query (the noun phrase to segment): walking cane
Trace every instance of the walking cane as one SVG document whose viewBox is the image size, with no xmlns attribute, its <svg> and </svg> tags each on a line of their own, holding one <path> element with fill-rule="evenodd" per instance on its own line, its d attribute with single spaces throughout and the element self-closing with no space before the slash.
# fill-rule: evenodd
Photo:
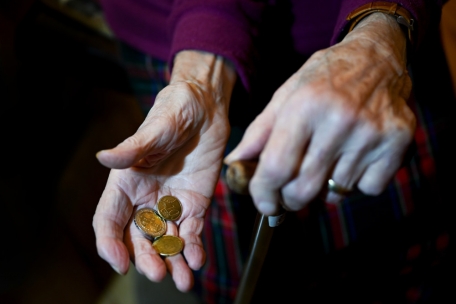
<svg viewBox="0 0 456 304">
<path fill-rule="evenodd" d="M 273 228 L 281 224 L 285 217 L 286 212 L 282 209 L 277 216 L 267 216 L 257 213 L 254 233 L 251 244 L 250 253 L 247 262 L 243 271 L 240 284 L 235 299 L 235 304 L 249 304 L 255 290 L 256 283 L 266 256 L 273 232 Z M 245 195 L 249 194 L 248 189 L 249 182 L 255 171 L 257 163 L 256 161 L 236 161 L 229 165 L 226 174 L 226 179 L 229 188 L 236 193 Z"/>
</svg>

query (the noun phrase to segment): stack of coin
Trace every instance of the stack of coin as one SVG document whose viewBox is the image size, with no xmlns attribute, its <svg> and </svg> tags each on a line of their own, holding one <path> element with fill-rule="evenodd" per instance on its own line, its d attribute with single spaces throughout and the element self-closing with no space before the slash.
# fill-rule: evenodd
<svg viewBox="0 0 456 304">
<path fill-rule="evenodd" d="M 152 245 L 159 254 L 163 256 L 171 256 L 177 254 L 183 250 L 183 241 L 178 237 L 163 234 L 166 232 L 167 226 L 166 221 L 175 221 L 182 215 L 182 204 L 176 197 L 168 195 L 159 199 L 157 206 L 158 211 L 150 208 L 144 208 L 137 211 L 134 218 L 134 222 L 136 226 L 143 234 L 147 238 L 154 241 Z"/>
<path fill-rule="evenodd" d="M 147 238 L 152 240 L 163 235 L 166 231 L 167 227 L 166 222 L 155 210 L 148 208 L 144 208 L 137 211 L 134 218 L 134 222 L 136 226 L 143 234 Z"/>
</svg>

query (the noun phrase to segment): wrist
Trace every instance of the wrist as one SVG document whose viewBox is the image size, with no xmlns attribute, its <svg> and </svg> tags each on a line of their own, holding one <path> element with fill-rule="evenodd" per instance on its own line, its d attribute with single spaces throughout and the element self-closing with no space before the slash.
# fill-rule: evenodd
<svg viewBox="0 0 456 304">
<path fill-rule="evenodd" d="M 207 52 L 196 50 L 186 50 L 178 53 L 175 57 L 173 70 L 171 75 L 170 84 L 178 82 L 184 82 L 195 85 L 199 88 L 214 95 L 216 103 L 221 100 L 228 104 L 236 79 L 236 72 L 232 63 L 222 56 Z"/>
<path fill-rule="evenodd" d="M 394 16 L 379 12 L 376 12 L 369 15 L 358 22 L 351 32 L 350 31 L 344 39 L 345 42 L 356 40 L 362 43 L 364 46 L 372 48 L 376 54 L 389 59 L 391 63 L 395 66 L 397 70 L 403 71 L 407 62 L 407 38 Z"/>
</svg>

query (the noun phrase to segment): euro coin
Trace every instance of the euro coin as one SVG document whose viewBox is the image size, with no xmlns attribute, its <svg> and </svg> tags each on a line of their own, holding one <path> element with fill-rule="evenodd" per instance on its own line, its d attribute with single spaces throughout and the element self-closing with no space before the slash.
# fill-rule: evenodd
<svg viewBox="0 0 456 304">
<path fill-rule="evenodd" d="M 166 231 L 167 225 L 166 227 L 166 222 L 155 210 L 148 208 L 139 209 L 135 214 L 134 218 L 134 222 L 136 226 L 147 238 L 152 239 L 162 236 Z"/>
<path fill-rule="evenodd" d="M 157 204 L 157 209 L 160 215 L 165 219 L 171 221 L 173 221 L 178 220 L 182 213 L 182 204 L 176 197 L 169 195 L 160 198 Z"/>
<path fill-rule="evenodd" d="M 178 237 L 169 235 L 165 235 L 159 238 L 158 238 L 154 241 L 152 245 L 157 252 L 162 256 L 172 256 L 177 254 L 181 252 L 183 248 L 183 241 Z"/>
</svg>

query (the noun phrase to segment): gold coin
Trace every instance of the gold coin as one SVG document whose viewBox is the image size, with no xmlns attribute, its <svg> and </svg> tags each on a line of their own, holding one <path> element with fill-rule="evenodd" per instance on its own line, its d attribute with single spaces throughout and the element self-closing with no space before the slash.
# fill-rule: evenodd
<svg viewBox="0 0 456 304">
<path fill-rule="evenodd" d="M 165 235 L 159 238 L 158 238 L 154 241 L 152 245 L 158 253 L 162 256 L 172 256 L 177 254 L 181 252 L 183 248 L 183 241 L 178 237 L 169 235 Z"/>
<path fill-rule="evenodd" d="M 147 238 L 151 239 L 162 236 L 166 231 L 167 225 L 166 227 L 166 222 L 155 210 L 148 208 L 144 208 L 137 211 L 135 215 L 134 220 L 136 226 Z"/>
<path fill-rule="evenodd" d="M 160 215 L 165 219 L 171 221 L 173 221 L 178 220 L 182 213 L 182 204 L 176 197 L 168 195 L 160 198 L 157 204 L 157 208 Z"/>
</svg>

